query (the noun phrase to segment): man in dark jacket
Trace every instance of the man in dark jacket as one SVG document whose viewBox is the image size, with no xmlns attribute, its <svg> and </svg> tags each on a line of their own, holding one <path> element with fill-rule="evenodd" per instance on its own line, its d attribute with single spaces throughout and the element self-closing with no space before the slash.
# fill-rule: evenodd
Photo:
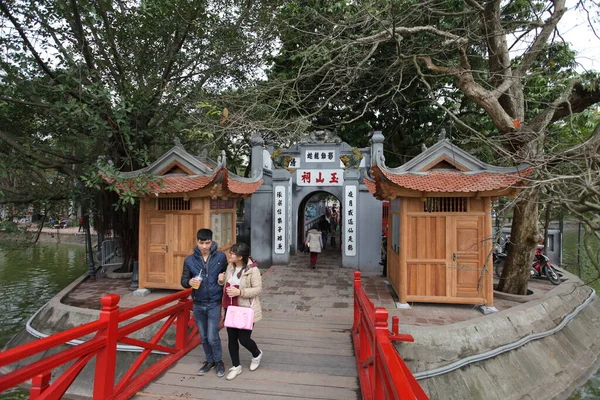
<svg viewBox="0 0 600 400">
<path fill-rule="evenodd" d="M 221 315 L 222 287 L 218 283 L 218 275 L 227 268 L 227 259 L 224 253 L 217 250 L 217 243 L 212 241 L 213 234 L 210 229 L 200 229 L 197 233 L 197 244 L 192 255 L 185 258 L 181 280 L 181 284 L 184 288 L 197 287 L 192 292 L 194 318 L 198 327 L 206 360 L 197 374 L 204 375 L 214 367 L 218 376 L 223 377 L 225 370 L 222 358 L 222 348 L 219 333 L 219 328 Z"/>
</svg>

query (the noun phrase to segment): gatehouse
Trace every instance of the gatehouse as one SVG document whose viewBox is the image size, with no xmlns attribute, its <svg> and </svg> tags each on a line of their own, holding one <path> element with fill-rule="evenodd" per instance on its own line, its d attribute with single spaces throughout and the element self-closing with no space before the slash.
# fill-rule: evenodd
<svg viewBox="0 0 600 400">
<path fill-rule="evenodd" d="M 328 131 L 316 131 L 307 139 L 285 149 L 266 146 L 259 136 L 252 138 L 252 166 L 253 176 L 263 175 L 263 183 L 246 202 L 245 222 L 242 230 L 249 232 L 253 255 L 261 265 L 287 265 L 290 261 L 290 256 L 297 253 L 302 247 L 310 221 L 305 216 L 306 203 L 316 194 L 325 193 L 337 198 L 340 207 L 334 211 L 339 215 L 336 221 L 340 230 L 340 247 L 342 266 L 367 271 L 380 271 L 382 202 L 373 197 L 364 182 L 372 162 L 372 148 L 353 148 Z M 331 218 L 324 213 L 316 218 Z"/>
<path fill-rule="evenodd" d="M 253 257 L 265 268 L 275 265 L 289 265 L 292 256 L 303 250 L 307 231 L 312 227 L 332 224 L 339 230 L 340 240 L 331 251 L 340 251 L 342 267 L 369 272 L 381 272 L 382 228 L 387 231 L 387 276 L 403 307 L 415 302 L 458 303 L 483 305 L 486 311 L 493 311 L 493 281 L 491 264 L 492 232 L 491 200 L 499 196 L 516 196 L 531 170 L 528 166 L 497 167 L 485 163 L 454 145 L 441 134 L 438 143 L 403 165 L 393 168 L 386 167 L 383 149 L 385 138 L 381 132 L 372 132 L 370 147 L 360 148 L 352 147 L 328 131 L 318 131 L 287 148 L 275 148 L 256 135 L 251 140 L 251 177 L 239 177 L 227 168 L 225 153 L 215 162 L 203 157 L 189 154 L 178 144 L 147 168 L 123 175 L 134 184 L 139 175 L 149 175 L 151 180 L 140 202 L 139 271 L 140 292 L 150 288 L 178 288 L 183 260 L 195 245 L 195 231 L 202 227 L 210 227 L 222 251 L 226 250 L 237 240 L 250 242 Z M 384 204 L 389 226 L 382 227 Z M 241 205 L 243 199 L 243 221 L 237 221 Z"/>
</svg>

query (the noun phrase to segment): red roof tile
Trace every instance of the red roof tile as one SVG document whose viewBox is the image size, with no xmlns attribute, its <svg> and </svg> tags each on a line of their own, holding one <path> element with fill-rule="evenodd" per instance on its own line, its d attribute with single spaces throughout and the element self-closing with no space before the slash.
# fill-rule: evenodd
<svg viewBox="0 0 600 400">
<path fill-rule="evenodd" d="M 383 175 L 390 181 L 399 186 L 409 189 L 422 192 L 443 192 L 447 193 L 456 192 L 481 192 L 501 189 L 520 185 L 521 181 L 532 172 L 532 168 L 518 173 L 503 174 L 501 173 L 487 173 L 467 174 L 456 171 L 437 171 L 433 170 L 428 172 L 424 175 L 410 174 L 403 174 L 397 175 L 385 170 L 380 170 Z"/>
<path fill-rule="evenodd" d="M 158 183 L 152 182 L 149 186 L 149 191 L 153 193 L 183 193 L 201 189 L 210 183 L 213 177 L 209 176 L 164 176 L 158 180 L 162 181 L 162 185 Z"/>
<path fill-rule="evenodd" d="M 364 179 L 363 181 L 365 185 L 371 194 L 375 194 L 377 189 L 376 182 L 372 181 L 368 179 Z"/>
<path fill-rule="evenodd" d="M 147 191 L 152 194 L 185 193 L 204 188 L 210 184 L 215 185 L 224 185 L 227 191 L 236 194 L 252 194 L 262 185 L 263 181 L 262 179 L 256 182 L 245 182 L 234 180 L 229 177 L 229 171 L 226 169 L 222 169 L 212 176 L 195 176 L 181 175 L 171 176 L 167 175 L 158 177 L 155 177 L 155 181 L 148 182 Z M 126 189 L 127 183 L 119 185 L 120 189 Z"/>
</svg>

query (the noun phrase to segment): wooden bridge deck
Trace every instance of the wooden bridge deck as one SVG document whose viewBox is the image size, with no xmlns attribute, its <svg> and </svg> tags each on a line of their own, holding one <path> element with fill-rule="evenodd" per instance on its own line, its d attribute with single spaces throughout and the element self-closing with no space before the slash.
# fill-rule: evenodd
<svg viewBox="0 0 600 400">
<path fill-rule="evenodd" d="M 355 358 L 350 332 L 353 317 L 352 276 L 353 270 L 340 268 L 340 258 L 336 252 L 326 252 L 320 256 L 317 270 L 308 269 L 308 255 L 299 255 L 289 266 L 277 266 L 263 272 L 263 319 L 256 324 L 253 337 L 264 354 L 259 368 L 255 371 L 249 371 L 251 356 L 245 348 L 239 348 L 243 372 L 232 381 L 217 377 L 214 370 L 203 376 L 195 375 L 204 359 L 200 345 L 179 361 L 174 367 L 139 392 L 133 399 L 212 399 L 227 400 L 312 399 L 349 400 L 361 398 Z M 226 333 L 224 328 L 221 335 L 226 373 L 231 366 Z"/>
</svg>

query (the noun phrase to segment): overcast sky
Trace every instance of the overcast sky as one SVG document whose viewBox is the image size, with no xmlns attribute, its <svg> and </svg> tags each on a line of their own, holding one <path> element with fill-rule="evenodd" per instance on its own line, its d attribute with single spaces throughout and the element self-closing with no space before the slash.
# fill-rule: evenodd
<svg viewBox="0 0 600 400">
<path fill-rule="evenodd" d="M 595 34 L 592 29 L 588 20 L 588 15 L 582 10 L 577 10 L 573 9 L 577 2 L 576 0 L 569 0 L 567 3 L 569 10 L 560 22 L 558 27 L 562 37 L 578 52 L 577 61 L 581 64 L 580 71 L 587 70 L 593 70 L 600 71 L 600 38 L 596 35 L 600 36 L 600 24 L 598 24 L 597 8 L 590 10 L 590 18 L 593 18 Z"/>
</svg>

